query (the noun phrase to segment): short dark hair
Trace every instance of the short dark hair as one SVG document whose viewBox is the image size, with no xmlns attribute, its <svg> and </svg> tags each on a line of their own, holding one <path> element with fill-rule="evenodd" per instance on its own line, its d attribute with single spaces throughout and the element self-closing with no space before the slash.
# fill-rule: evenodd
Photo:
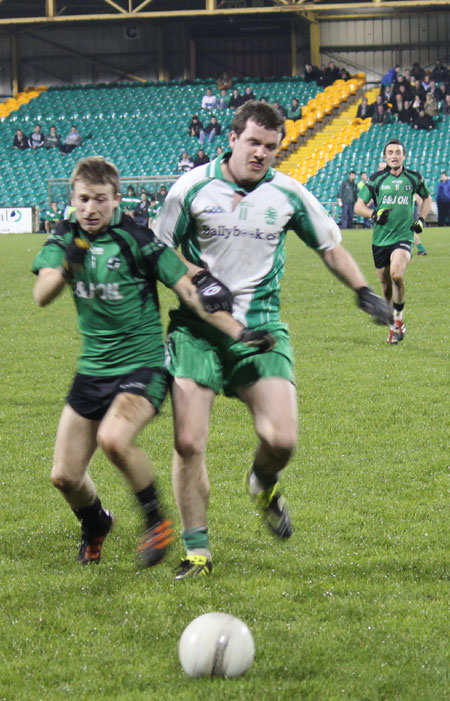
<svg viewBox="0 0 450 701">
<path fill-rule="evenodd" d="M 390 145 L 398 145 L 402 146 L 403 154 L 406 155 L 406 149 L 404 145 L 399 139 L 393 138 L 392 137 L 385 145 L 383 151 L 383 156 L 385 155 L 387 147 Z"/>
<path fill-rule="evenodd" d="M 245 103 L 236 111 L 230 127 L 231 131 L 234 131 L 239 137 L 245 129 L 249 119 L 268 130 L 274 130 L 281 133 L 284 126 L 284 119 L 276 109 L 268 104 L 253 100 Z"/>
<path fill-rule="evenodd" d="M 118 171 L 116 167 L 113 163 L 106 161 L 102 156 L 92 156 L 80 160 L 73 171 L 70 180 L 72 188 L 77 180 L 82 180 L 92 185 L 103 185 L 112 184 L 115 195 L 120 192 L 120 180 Z"/>
</svg>

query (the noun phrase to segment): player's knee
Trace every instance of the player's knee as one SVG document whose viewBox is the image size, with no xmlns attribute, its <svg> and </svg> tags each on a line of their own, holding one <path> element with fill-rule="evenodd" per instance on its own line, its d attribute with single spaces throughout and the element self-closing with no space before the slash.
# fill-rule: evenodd
<svg viewBox="0 0 450 701">
<path fill-rule="evenodd" d="M 97 437 L 97 443 L 111 462 L 119 468 L 125 467 L 127 451 L 127 447 L 119 437 L 108 432 L 104 432 L 100 431 Z"/>
<path fill-rule="evenodd" d="M 260 438 L 266 445 L 277 461 L 286 463 L 291 458 L 295 451 L 297 443 L 297 435 L 293 428 L 286 427 L 282 428 L 276 427 L 269 427 L 266 431 L 260 434 Z"/>
<path fill-rule="evenodd" d="M 206 438 L 202 435 L 196 434 L 192 431 L 183 429 L 176 432 L 175 439 L 175 448 L 178 454 L 184 459 L 188 459 L 197 455 L 201 455 L 205 452 L 206 446 Z"/>
<path fill-rule="evenodd" d="M 403 273 L 399 270 L 398 270 L 394 268 L 392 269 L 391 270 L 391 278 L 393 283 L 397 286 L 401 285 L 403 281 Z"/>
<path fill-rule="evenodd" d="M 70 493 L 76 491 L 79 487 L 80 483 L 78 479 L 66 473 L 54 468 L 51 474 L 51 479 L 53 486 L 63 493 Z"/>
</svg>

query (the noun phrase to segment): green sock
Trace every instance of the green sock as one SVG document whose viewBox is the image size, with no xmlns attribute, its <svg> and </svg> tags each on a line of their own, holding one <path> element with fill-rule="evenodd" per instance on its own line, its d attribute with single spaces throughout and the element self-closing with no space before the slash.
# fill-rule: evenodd
<svg viewBox="0 0 450 701">
<path fill-rule="evenodd" d="M 425 251 L 425 249 L 422 243 L 420 243 L 419 245 L 418 243 L 417 249 L 420 253 L 421 252 Z"/>
<path fill-rule="evenodd" d="M 208 531 L 207 527 L 198 527 L 200 528 L 188 529 L 183 531 L 181 535 L 186 549 L 188 551 L 198 550 L 200 549 L 209 551 L 210 547 L 209 542 Z"/>
</svg>

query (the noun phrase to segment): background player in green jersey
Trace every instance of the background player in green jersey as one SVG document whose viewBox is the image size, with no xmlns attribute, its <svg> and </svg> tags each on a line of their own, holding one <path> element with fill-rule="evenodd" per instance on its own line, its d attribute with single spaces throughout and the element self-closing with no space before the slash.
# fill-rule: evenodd
<svg viewBox="0 0 450 701">
<path fill-rule="evenodd" d="M 366 184 L 361 188 L 355 208 L 356 213 L 364 217 L 372 216 L 374 223 L 372 243 L 373 256 L 377 274 L 382 284 L 384 296 L 389 303 L 393 305 L 394 321 L 390 327 L 387 342 L 394 345 L 404 338 L 406 330 L 403 318 L 405 299 L 405 272 L 412 255 L 412 246 L 415 233 L 419 234 L 423 231 L 424 222 L 431 208 L 431 196 L 421 174 L 404 167 L 406 152 L 404 145 L 398 139 L 392 139 L 385 145 L 383 154 L 387 167 L 372 175 Z M 421 198 L 418 219 L 414 218 L 415 194 Z M 375 208 L 372 212 L 367 205 L 373 200 Z"/>
<path fill-rule="evenodd" d="M 186 274 L 187 268 L 175 253 L 154 236 L 153 232 L 138 226 L 120 210 L 119 174 L 114 166 L 98 156 L 81 160 L 72 174 L 72 203 L 75 209 L 71 221 L 60 222 L 55 235 L 50 236 L 33 264 L 33 270 L 38 276 L 34 289 L 34 298 L 41 307 L 48 304 L 69 284 L 76 304 L 83 344 L 76 375 L 61 416 L 57 433 L 51 478 L 55 487 L 59 489 L 81 523 L 82 539 L 78 559 L 82 564 L 99 563 L 103 541 L 112 528 L 112 516 L 101 504 L 87 468 L 98 444 L 109 459 L 123 473 L 145 514 L 146 528 L 138 549 L 139 558 L 144 565 L 152 566 L 161 560 L 172 537 L 172 522 L 163 517 L 158 503 L 151 464 L 147 456 L 136 444 L 138 434 L 157 412 L 167 392 L 167 383 L 156 284 L 157 279 L 172 288 L 194 312 L 234 338 L 255 343 L 255 334 L 246 332 L 227 312 L 207 313 L 205 309 L 229 309 L 229 291 L 211 276 L 203 276 L 203 286 L 196 287 Z"/>
<path fill-rule="evenodd" d="M 318 252 L 326 266 L 344 283 L 356 292 L 360 307 L 385 323 L 389 323 L 391 312 L 386 302 L 371 291 L 353 258 L 340 244 L 341 236 L 336 224 L 312 195 L 296 181 L 271 169 L 280 139 L 284 121 L 272 106 L 250 100 L 235 113 L 229 138 L 230 150 L 214 161 L 184 174 L 171 188 L 157 224 L 158 236 L 174 247 L 179 245 L 186 258 L 196 266 L 204 265 L 230 288 L 234 296 L 233 315 L 250 328 L 264 320 L 263 326 L 276 335 L 278 342 L 274 349 L 258 357 L 240 344 L 225 344 L 199 322 L 181 311 L 174 311 L 169 329 L 169 370 L 174 377 L 171 388 L 174 416 L 175 447 L 173 469 L 174 490 L 184 529 L 182 536 L 187 552 L 176 575 L 177 580 L 211 573 L 212 563 L 207 528 L 209 486 L 205 457 L 210 415 L 215 394 L 223 388 L 226 394 L 238 396 L 249 407 L 259 441 L 252 468 L 248 476 L 249 491 L 271 531 L 280 538 L 289 538 L 293 530 L 285 501 L 278 489 L 279 474 L 293 455 L 297 440 L 297 406 L 293 375 L 293 361 L 288 332 L 279 317 L 280 280 L 283 273 L 285 236 L 289 228 Z"/>
</svg>

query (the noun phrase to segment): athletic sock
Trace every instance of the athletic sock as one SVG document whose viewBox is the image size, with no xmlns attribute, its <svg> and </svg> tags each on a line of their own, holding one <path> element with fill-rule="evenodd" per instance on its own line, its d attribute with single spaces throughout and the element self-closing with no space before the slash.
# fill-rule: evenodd
<svg viewBox="0 0 450 701">
<path fill-rule="evenodd" d="M 182 531 L 181 535 L 186 549 L 187 555 L 204 555 L 211 561 L 211 556 L 208 532 L 207 527 L 199 527 Z"/>
<path fill-rule="evenodd" d="M 157 492 L 154 484 L 150 483 L 147 487 L 140 491 L 135 493 L 138 501 L 144 510 L 147 528 L 149 529 L 153 528 L 156 524 L 162 521 L 162 518 L 158 507 Z"/>
<path fill-rule="evenodd" d="M 263 490 L 265 491 L 273 487 L 277 482 L 279 477 L 278 473 L 270 476 L 261 471 L 255 463 L 254 463 L 252 467 L 252 471 L 250 475 L 249 486 L 250 484 L 250 492 L 254 495 Z"/>
<path fill-rule="evenodd" d="M 102 506 L 100 499 L 97 496 L 92 505 L 86 507 L 74 508 L 72 510 L 81 523 L 83 532 L 92 534 L 106 532 L 110 525 L 110 516 L 105 511 Z"/>
<path fill-rule="evenodd" d="M 403 319 L 403 315 L 404 303 L 394 303 L 393 308 L 394 306 L 394 321 Z"/>
<path fill-rule="evenodd" d="M 417 248 L 418 252 L 424 252 L 425 250 L 425 249 L 422 243 L 421 243 L 417 245 Z"/>
</svg>

